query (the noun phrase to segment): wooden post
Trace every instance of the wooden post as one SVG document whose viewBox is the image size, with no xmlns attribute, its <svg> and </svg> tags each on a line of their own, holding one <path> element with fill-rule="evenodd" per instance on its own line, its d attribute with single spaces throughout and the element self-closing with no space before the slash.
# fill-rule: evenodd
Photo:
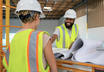
<svg viewBox="0 0 104 72">
<path fill-rule="evenodd" d="M 92 68 L 92 72 L 95 72 L 95 68 L 93 66 Z"/>
<path fill-rule="evenodd" d="M 6 0 L 6 21 L 5 19 L 6 23 L 5 21 L 6 25 L 10 26 L 8 25 L 10 25 L 10 7 L 7 6 L 10 6 L 10 0 Z M 9 44 L 9 28 L 10 27 L 6 27 L 6 46 L 10 45 Z"/>
<path fill-rule="evenodd" d="M 3 12 L 2 14 L 3 10 L 2 7 L 3 3 L 2 5 L 3 1 L 4 0 L 0 0 L 0 25 L 3 25 L 3 14 L 2 16 Z M 2 72 L 2 47 L 0 47 L 0 72 Z M 2 35 L 3 29 L 4 28 L 0 27 L 0 46 L 2 46 Z"/>
</svg>

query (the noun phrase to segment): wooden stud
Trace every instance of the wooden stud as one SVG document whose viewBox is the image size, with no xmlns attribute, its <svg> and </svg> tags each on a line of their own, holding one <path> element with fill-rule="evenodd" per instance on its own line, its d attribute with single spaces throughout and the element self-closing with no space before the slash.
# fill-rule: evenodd
<svg viewBox="0 0 104 72">
<path fill-rule="evenodd" d="M 24 26 L 14 26 L 4 25 L 0 25 L 0 27 L 11 27 L 18 28 L 22 28 Z"/>
<path fill-rule="evenodd" d="M 92 72 L 95 72 L 95 68 L 93 66 L 92 68 Z"/>
<path fill-rule="evenodd" d="M 5 21 L 6 25 L 10 26 L 8 25 L 10 25 L 10 7 L 6 7 L 6 21 L 5 19 L 6 23 Z M 9 29 L 10 31 L 9 27 L 4 28 L 6 29 L 6 44 L 8 47 L 9 43 Z M 10 0 L 6 0 L 6 6 L 10 6 Z"/>
<path fill-rule="evenodd" d="M 2 13 L 3 11 L 2 6 L 3 0 L 0 0 L 0 25 L 3 25 L 3 17 Z M 2 72 L 2 47 L 0 47 L 0 72 Z M 4 28 L 0 27 L 0 46 L 2 46 L 2 33 L 3 29 Z"/>
</svg>

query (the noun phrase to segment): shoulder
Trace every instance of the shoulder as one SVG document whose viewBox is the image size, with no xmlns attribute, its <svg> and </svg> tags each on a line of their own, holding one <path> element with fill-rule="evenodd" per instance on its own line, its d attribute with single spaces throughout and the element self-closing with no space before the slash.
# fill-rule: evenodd
<svg viewBox="0 0 104 72">
<path fill-rule="evenodd" d="M 79 29 L 78 24 L 74 24 L 75 28 L 75 29 Z"/>
<path fill-rule="evenodd" d="M 43 38 L 50 38 L 50 36 L 46 33 L 44 33 L 43 36 Z"/>
<path fill-rule="evenodd" d="M 49 36 L 49 33 L 46 31 L 35 31 L 36 33 L 42 35 L 42 36 L 47 35 Z"/>
<path fill-rule="evenodd" d="M 59 28 L 63 26 L 63 23 L 62 25 L 55 27 L 58 28 Z"/>
<path fill-rule="evenodd" d="M 47 44 L 50 38 L 50 36 L 48 34 L 44 33 L 43 36 L 43 47 L 44 49 Z"/>
<path fill-rule="evenodd" d="M 46 31 L 33 31 L 32 34 L 37 35 L 40 37 L 49 37 L 49 33 Z"/>
<path fill-rule="evenodd" d="M 56 28 L 53 34 L 59 35 L 60 31 L 58 28 Z"/>
<path fill-rule="evenodd" d="M 49 40 L 50 36 L 48 32 L 44 31 L 43 32 L 43 40 L 46 41 L 44 40 Z"/>
<path fill-rule="evenodd" d="M 63 24 L 59 26 L 57 26 L 55 31 L 60 31 L 60 30 L 63 26 Z"/>
<path fill-rule="evenodd" d="M 78 24 L 74 24 L 74 26 L 78 27 Z"/>
</svg>

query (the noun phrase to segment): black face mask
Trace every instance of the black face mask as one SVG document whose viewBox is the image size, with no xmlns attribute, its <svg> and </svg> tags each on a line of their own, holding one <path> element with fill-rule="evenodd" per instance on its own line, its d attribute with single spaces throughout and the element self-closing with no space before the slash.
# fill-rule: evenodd
<svg viewBox="0 0 104 72">
<path fill-rule="evenodd" d="M 67 24 L 67 22 L 65 22 L 65 27 L 69 29 L 71 29 L 74 23 L 70 23 L 69 27 Z"/>
</svg>

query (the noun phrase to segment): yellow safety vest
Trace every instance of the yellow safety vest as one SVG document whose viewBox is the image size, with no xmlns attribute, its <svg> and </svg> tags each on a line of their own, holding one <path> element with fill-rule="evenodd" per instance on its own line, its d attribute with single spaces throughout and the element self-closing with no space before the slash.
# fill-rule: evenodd
<svg viewBox="0 0 104 72">
<path fill-rule="evenodd" d="M 48 68 L 44 69 L 43 64 L 43 56 L 42 58 L 43 54 L 43 35 L 44 33 L 47 34 L 49 33 L 42 31 L 34 31 L 31 29 L 27 29 L 27 30 L 19 32 L 15 35 L 12 41 L 11 41 L 9 49 L 7 51 L 3 60 L 3 63 L 6 68 L 8 72 L 49 72 L 50 70 L 49 66 L 47 63 L 47 67 Z"/>
<path fill-rule="evenodd" d="M 66 27 L 65 28 L 65 24 L 60 25 L 62 26 L 55 27 L 58 28 L 60 32 L 60 36 L 59 41 L 57 38 L 56 40 L 56 44 L 57 48 L 69 48 L 72 42 L 74 42 L 78 35 L 78 31 L 79 33 L 78 29 L 78 25 L 76 24 L 75 24 L 72 26 L 71 37 L 70 37 Z M 77 29 L 77 30 L 76 31 L 76 29 Z"/>
</svg>

